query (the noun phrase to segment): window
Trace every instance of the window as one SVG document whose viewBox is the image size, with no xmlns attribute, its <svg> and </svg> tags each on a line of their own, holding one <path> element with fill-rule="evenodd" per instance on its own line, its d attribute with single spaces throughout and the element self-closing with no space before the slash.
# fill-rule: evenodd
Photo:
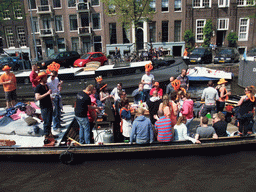
<svg viewBox="0 0 256 192">
<path fill-rule="evenodd" d="M 248 39 L 249 23 L 249 19 L 247 18 L 240 18 L 239 24 L 239 28 L 238 39 L 240 41 L 247 41 Z"/>
<path fill-rule="evenodd" d="M 77 6 L 76 5 L 76 0 L 68 0 L 68 6 L 69 8 Z"/>
<path fill-rule="evenodd" d="M 174 11 L 181 11 L 181 5 L 182 7 L 181 0 L 175 0 L 174 3 Z"/>
<path fill-rule="evenodd" d="M 168 11 L 169 0 L 162 0 L 162 12 L 168 12 L 169 10 Z"/>
<path fill-rule="evenodd" d="M 123 43 L 125 44 L 126 43 L 130 43 L 130 28 L 127 27 L 129 26 L 125 26 L 124 22 L 122 26 L 123 36 Z"/>
<path fill-rule="evenodd" d="M 26 46 L 26 42 L 25 33 L 24 27 L 17 27 L 18 40 L 20 40 L 20 46 Z"/>
<path fill-rule="evenodd" d="M 168 21 L 162 21 L 162 42 L 168 42 Z"/>
<path fill-rule="evenodd" d="M 156 22 L 150 22 L 149 24 L 150 42 L 156 42 Z"/>
<path fill-rule="evenodd" d="M 180 20 L 176 20 L 175 22 L 174 20 L 174 42 L 180 42 L 181 40 L 181 21 Z"/>
<path fill-rule="evenodd" d="M 61 0 L 53 0 L 53 8 L 61 8 Z"/>
<path fill-rule="evenodd" d="M 24 18 L 23 17 L 22 15 L 21 4 L 19 3 L 15 3 L 14 6 L 14 14 L 15 18 L 20 19 Z"/>
<path fill-rule="evenodd" d="M 196 8 L 204 8 L 211 7 L 211 0 L 193 0 L 193 7 Z"/>
<path fill-rule="evenodd" d="M 77 15 L 71 15 L 69 16 L 70 24 L 70 30 L 73 31 L 78 29 L 77 19 Z"/>
<path fill-rule="evenodd" d="M 116 23 L 110 23 L 109 26 L 110 41 L 110 44 L 116 44 L 117 42 L 116 27 Z"/>
<path fill-rule="evenodd" d="M 93 6 L 99 6 L 99 0 L 91 0 L 92 7 Z"/>
<path fill-rule="evenodd" d="M 196 42 L 203 42 L 204 37 L 203 34 L 203 29 L 205 25 L 206 21 L 205 19 L 201 20 L 196 20 Z"/>
<path fill-rule="evenodd" d="M 237 0 L 237 5 L 240 6 L 245 6 L 254 5 L 255 4 L 255 0 Z"/>
<path fill-rule="evenodd" d="M 92 14 L 93 29 L 101 29 L 100 14 L 101 13 L 96 13 Z"/>
<path fill-rule="evenodd" d="M 30 1 L 30 5 L 29 10 L 31 8 L 32 9 L 36 9 L 36 0 L 30 0 L 29 3 Z"/>
<path fill-rule="evenodd" d="M 154 11 L 155 13 L 156 9 L 156 0 L 151 0 L 149 6 L 150 4 L 151 11 Z"/>
<path fill-rule="evenodd" d="M 115 14 L 116 13 L 115 10 L 115 5 L 110 4 L 108 10 L 109 14 L 112 15 L 110 14 Z"/>
<path fill-rule="evenodd" d="M 55 16 L 55 23 L 56 31 L 58 32 L 59 31 L 63 31 L 63 27 L 62 16 Z"/>
<path fill-rule="evenodd" d="M 57 45 L 59 53 L 60 52 L 66 51 L 65 41 L 64 38 L 58 38 L 57 41 Z"/>
<path fill-rule="evenodd" d="M 221 30 L 228 30 L 229 26 L 229 19 L 228 18 L 226 19 L 218 19 L 218 28 L 216 29 Z"/>
<path fill-rule="evenodd" d="M 74 37 L 72 38 L 71 39 L 72 51 L 78 51 L 79 49 L 79 38 L 78 37 Z"/>
<path fill-rule="evenodd" d="M 229 7 L 229 0 L 218 0 L 218 7 Z"/>
<path fill-rule="evenodd" d="M 13 31 L 11 27 L 7 27 L 5 31 L 6 32 L 6 36 L 7 42 L 8 47 L 15 47 L 14 38 L 14 36 Z"/>
<path fill-rule="evenodd" d="M 32 20 L 33 24 L 32 22 L 33 31 L 36 33 L 40 32 L 39 31 L 39 25 L 38 18 L 37 17 L 33 17 Z"/>
<path fill-rule="evenodd" d="M 101 36 L 94 36 L 94 51 L 97 52 L 102 52 L 102 47 Z"/>
<path fill-rule="evenodd" d="M 10 19 L 10 14 L 9 10 L 4 10 L 3 13 L 3 19 L 6 20 L 10 20 L 11 18 Z"/>
<path fill-rule="evenodd" d="M 3 40 L 1 36 L 0 39 L 0 47 L 3 47 Z"/>
</svg>

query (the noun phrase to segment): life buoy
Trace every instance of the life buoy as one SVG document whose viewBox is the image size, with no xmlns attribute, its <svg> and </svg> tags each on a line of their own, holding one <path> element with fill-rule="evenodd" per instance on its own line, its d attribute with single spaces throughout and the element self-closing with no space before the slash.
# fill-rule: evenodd
<svg viewBox="0 0 256 192">
<path fill-rule="evenodd" d="M 66 152 L 62 152 L 59 157 L 60 161 L 64 164 L 70 164 L 74 161 L 74 157 L 73 153 L 72 153 L 68 151 L 64 151 Z"/>
</svg>

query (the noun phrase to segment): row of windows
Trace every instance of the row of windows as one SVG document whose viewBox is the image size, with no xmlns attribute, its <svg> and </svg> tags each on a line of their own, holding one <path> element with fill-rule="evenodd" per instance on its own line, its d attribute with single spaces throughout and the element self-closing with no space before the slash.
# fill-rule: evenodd
<svg viewBox="0 0 256 192">
<path fill-rule="evenodd" d="M 54 0 L 52 1 L 53 5 L 53 8 L 60 8 L 62 7 L 62 3 L 61 0 Z M 77 0 L 66 0 L 67 2 L 68 7 L 71 8 L 76 7 Z M 36 7 L 37 9 L 36 0 L 30 0 L 30 7 L 28 8 L 32 9 L 36 9 Z M 99 6 L 99 0 L 90 0 L 92 6 Z M 49 5 L 49 1 L 47 0 L 41 0 L 40 3 L 40 5 Z M 86 0 L 78 0 L 78 3 L 85 3 L 88 1 Z"/>
<path fill-rule="evenodd" d="M 213 0 L 193 0 L 193 6 L 194 8 L 198 8 L 211 7 L 212 1 Z M 237 0 L 237 5 L 240 6 L 248 6 L 253 5 L 255 4 L 255 0 Z M 230 3 L 230 0 L 218 0 L 218 7 L 229 7 Z"/>
<path fill-rule="evenodd" d="M 93 13 L 92 15 L 91 13 L 92 22 L 92 26 L 94 30 L 101 29 L 101 24 L 100 13 Z M 64 27 L 63 18 L 61 15 L 57 15 L 56 17 L 55 15 L 55 31 L 58 32 L 64 32 Z M 78 24 L 77 15 L 69 15 L 69 21 L 70 31 L 77 31 L 78 29 Z M 41 18 L 43 29 L 52 29 L 51 17 L 49 16 L 44 16 Z M 81 17 L 81 26 L 84 27 L 89 27 L 90 20 L 89 19 L 89 15 L 87 14 L 82 14 Z M 40 32 L 39 21 L 37 17 L 33 17 L 32 19 L 33 23 L 32 25 L 33 27 L 33 31 L 37 33 L 39 33 Z"/>
<path fill-rule="evenodd" d="M 239 21 L 238 39 L 240 41 L 246 41 L 248 40 L 249 26 L 249 18 L 240 18 Z M 199 19 L 197 20 L 196 21 L 196 42 L 203 42 L 204 37 L 203 34 L 203 29 L 206 23 L 206 19 Z M 223 18 L 225 19 L 218 19 L 218 23 L 217 28 L 219 30 L 228 30 L 229 24 L 229 19 Z"/>
<path fill-rule="evenodd" d="M 22 11 L 21 6 L 21 4 L 19 3 L 15 3 L 13 6 L 13 10 L 14 18 L 19 19 L 23 19 Z M 3 20 L 10 20 L 11 18 L 11 14 L 10 10 L 5 10 L 2 12 Z"/>
<path fill-rule="evenodd" d="M 14 35 L 15 35 L 12 27 L 6 27 L 5 29 L 5 33 L 8 47 L 15 47 L 15 42 Z M 18 42 L 20 46 L 26 46 L 26 41 L 25 30 L 23 26 L 18 26 L 16 29 L 16 33 L 18 38 Z"/>
</svg>

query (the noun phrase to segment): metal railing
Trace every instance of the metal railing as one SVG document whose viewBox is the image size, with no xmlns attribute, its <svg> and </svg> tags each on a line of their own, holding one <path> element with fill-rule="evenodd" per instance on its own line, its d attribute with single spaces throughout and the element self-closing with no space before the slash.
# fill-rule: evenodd
<svg viewBox="0 0 256 192">
<path fill-rule="evenodd" d="M 79 12 L 86 12 L 90 10 L 90 6 L 89 2 L 80 2 L 76 4 L 76 10 Z"/>
<path fill-rule="evenodd" d="M 43 35 L 44 37 L 47 36 L 53 36 L 53 29 L 40 29 L 40 34 L 41 38 Z"/>
<path fill-rule="evenodd" d="M 52 13 L 52 9 L 50 5 L 41 5 L 37 6 L 37 12 L 38 14 L 43 13 L 43 14 L 48 13 Z"/>
<path fill-rule="evenodd" d="M 78 34 L 81 35 L 90 35 L 92 31 L 90 26 L 86 26 L 84 27 L 78 27 Z"/>
</svg>

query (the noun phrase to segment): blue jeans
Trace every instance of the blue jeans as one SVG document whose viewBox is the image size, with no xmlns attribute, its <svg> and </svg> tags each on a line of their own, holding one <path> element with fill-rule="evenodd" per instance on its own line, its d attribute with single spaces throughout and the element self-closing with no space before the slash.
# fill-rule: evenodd
<svg viewBox="0 0 256 192">
<path fill-rule="evenodd" d="M 143 140 L 136 138 L 136 144 L 146 144 L 151 143 L 147 140 Z"/>
<path fill-rule="evenodd" d="M 60 117 L 61 113 L 60 102 L 60 96 L 58 95 L 57 94 L 53 100 L 53 106 L 54 104 L 53 113 L 53 130 L 55 130 L 59 128 L 60 128 Z"/>
<path fill-rule="evenodd" d="M 52 115 L 53 111 L 52 110 L 52 108 L 41 108 L 41 114 L 44 122 L 43 123 L 44 131 L 44 135 L 48 136 L 51 132 Z"/>
<path fill-rule="evenodd" d="M 78 123 L 80 128 L 79 131 L 79 142 L 82 144 L 90 144 L 90 125 L 88 117 L 79 117 L 75 116 L 76 119 Z"/>
</svg>

